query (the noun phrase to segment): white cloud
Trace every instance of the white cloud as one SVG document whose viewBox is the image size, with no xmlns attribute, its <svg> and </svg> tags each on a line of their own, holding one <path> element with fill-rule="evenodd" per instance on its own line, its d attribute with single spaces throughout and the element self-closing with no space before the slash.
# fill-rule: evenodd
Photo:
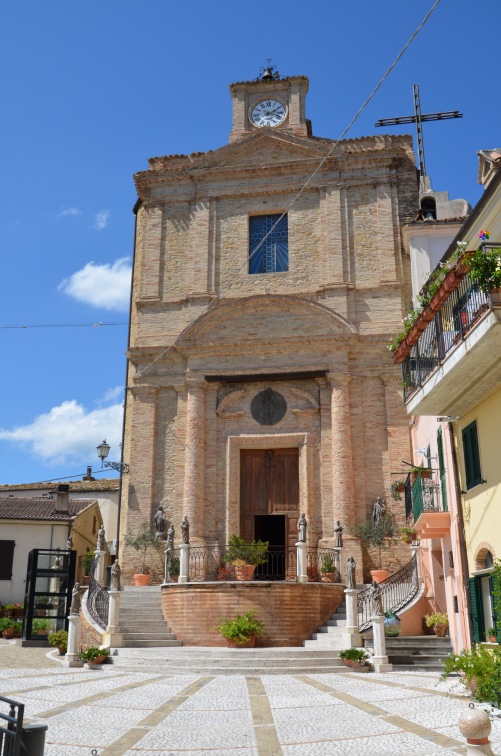
<svg viewBox="0 0 501 756">
<path fill-rule="evenodd" d="M 110 210 L 102 210 L 97 212 L 94 219 L 94 228 L 99 231 L 104 229 L 108 226 L 109 222 L 110 214 Z"/>
<path fill-rule="evenodd" d="M 66 216 L 74 217 L 82 215 L 82 211 L 77 208 L 70 208 L 63 209 L 58 213 L 57 217 L 59 218 L 68 217 Z"/>
<path fill-rule="evenodd" d="M 92 262 L 88 263 L 81 269 L 62 281 L 58 288 L 77 300 L 93 306 L 116 311 L 128 311 L 129 305 L 131 278 L 131 267 L 128 256 L 117 260 L 112 264 L 96 264 Z"/>
<path fill-rule="evenodd" d="M 121 440 L 123 408 L 121 403 L 89 411 L 75 400 L 68 400 L 53 408 L 47 413 L 39 415 L 32 423 L 9 430 L 0 428 L 0 440 L 7 441 L 30 451 L 46 463 L 55 464 L 78 462 L 89 464 L 97 460 L 96 446 L 105 438 L 112 447 L 111 457 L 118 459 L 120 453 L 119 444 Z"/>
<path fill-rule="evenodd" d="M 124 399 L 124 386 L 120 385 L 113 388 L 107 390 L 101 399 L 96 402 L 100 405 L 106 404 L 110 402 L 115 402 L 120 399 L 120 400 Z"/>
</svg>

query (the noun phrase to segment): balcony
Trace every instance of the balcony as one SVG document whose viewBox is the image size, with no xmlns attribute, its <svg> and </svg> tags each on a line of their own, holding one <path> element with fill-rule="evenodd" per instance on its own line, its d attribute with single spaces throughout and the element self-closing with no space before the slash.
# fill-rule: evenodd
<svg viewBox="0 0 501 756">
<path fill-rule="evenodd" d="M 416 531 L 421 540 L 442 538 L 450 531 L 450 516 L 445 498 L 442 494 L 442 482 L 434 477 L 426 478 L 419 473 L 411 487 L 413 515 Z"/>
<path fill-rule="evenodd" d="M 407 353 L 402 363 L 402 380 L 404 387 L 404 399 L 409 413 L 417 415 L 462 415 L 472 406 L 501 383 L 501 362 L 497 357 L 501 352 L 501 299 L 497 289 L 485 293 L 476 281 L 465 272 L 460 279 L 456 289 L 450 293 L 428 323 L 421 315 L 416 324 L 415 338 L 407 339 Z"/>
</svg>

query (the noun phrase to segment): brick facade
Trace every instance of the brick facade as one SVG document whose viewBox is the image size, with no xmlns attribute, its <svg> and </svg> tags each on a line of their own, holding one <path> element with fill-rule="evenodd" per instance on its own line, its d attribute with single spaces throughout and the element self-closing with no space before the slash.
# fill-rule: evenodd
<svg viewBox="0 0 501 756">
<path fill-rule="evenodd" d="M 315 583 L 306 584 L 282 582 L 278 583 L 261 582 L 249 583 L 216 583 L 171 584 L 162 587 L 162 605 L 165 618 L 172 631 L 187 646 L 225 646 L 226 642 L 215 628 L 221 617 L 233 617 L 253 610 L 265 626 L 265 635 L 256 642 L 256 646 L 301 646 L 303 641 L 319 628 L 338 608 L 344 597 L 344 586 L 339 584 Z"/>
<path fill-rule="evenodd" d="M 213 152 L 150 159 L 149 169 L 134 176 L 139 197 L 134 264 L 124 458 L 131 468 L 124 481 L 120 534 L 135 529 L 162 504 L 179 542 L 181 518 L 188 513 L 193 544 L 224 542 L 239 529 L 239 449 L 296 446 L 300 449 L 300 501 L 310 523 L 309 544 L 333 545 L 334 520 L 341 519 L 346 538 L 344 559 L 353 554 L 362 578 L 374 562 L 348 534 L 349 525 L 366 518 L 376 496 L 384 497 L 402 525 L 404 520 L 403 505 L 389 499 L 390 476 L 409 455 L 408 422 L 401 396 L 400 376 L 385 347 L 391 335 L 398 330 L 409 302 L 408 263 L 404 256 L 400 228 L 416 209 L 419 198 L 410 136 L 377 136 L 344 141 L 338 144 L 300 196 L 289 206 L 296 194 L 332 147 L 332 141 L 306 135 L 304 105 L 308 81 L 302 76 L 279 81 L 280 97 L 289 97 L 289 115 L 299 126 L 256 129 L 243 123 L 241 100 L 246 91 L 253 103 L 261 82 L 233 84 L 234 117 L 231 143 Z M 248 216 L 283 212 L 288 207 L 289 272 L 249 275 Z M 250 414 L 252 398 L 267 387 L 280 392 L 287 402 L 287 413 L 276 425 L 260 425 Z M 385 556 L 392 570 L 408 558 L 408 551 L 397 547 Z M 121 564 L 127 581 L 133 556 L 122 546 Z M 263 82 L 263 95 L 272 92 L 273 84 Z M 274 381 L 260 376 L 279 375 Z M 252 375 L 252 382 L 237 379 Z"/>
</svg>

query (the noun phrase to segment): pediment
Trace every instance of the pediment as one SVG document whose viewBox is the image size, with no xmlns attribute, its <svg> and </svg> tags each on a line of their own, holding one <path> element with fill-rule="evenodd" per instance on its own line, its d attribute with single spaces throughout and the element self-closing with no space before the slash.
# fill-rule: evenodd
<svg viewBox="0 0 501 756">
<path fill-rule="evenodd" d="M 357 332 L 355 327 L 341 316 L 319 303 L 292 296 L 259 295 L 242 299 L 234 300 L 220 304 L 207 312 L 188 328 L 177 342 L 179 347 L 192 346 L 198 347 L 232 345 L 236 350 L 247 349 L 268 343 L 280 345 L 289 342 L 297 345 L 323 338 L 333 339 L 350 337 Z"/>
<path fill-rule="evenodd" d="M 208 168 L 276 163 L 312 159 L 316 160 L 323 157 L 331 146 L 330 142 L 318 142 L 309 138 L 293 136 L 284 132 L 274 132 L 270 129 L 265 129 L 212 152 L 201 159 L 197 167 Z"/>
</svg>

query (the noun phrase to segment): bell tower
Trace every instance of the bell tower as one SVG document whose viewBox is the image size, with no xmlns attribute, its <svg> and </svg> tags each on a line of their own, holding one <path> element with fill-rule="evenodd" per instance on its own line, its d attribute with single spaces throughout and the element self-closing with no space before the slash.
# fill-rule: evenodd
<svg viewBox="0 0 501 756">
<path fill-rule="evenodd" d="M 230 143 L 263 128 L 275 129 L 299 136 L 311 136 L 311 124 L 305 115 L 305 102 L 309 81 L 306 76 L 280 77 L 273 67 L 267 66 L 262 75 L 255 80 L 230 84 L 230 92 L 232 99 L 232 130 L 229 137 Z"/>
</svg>

